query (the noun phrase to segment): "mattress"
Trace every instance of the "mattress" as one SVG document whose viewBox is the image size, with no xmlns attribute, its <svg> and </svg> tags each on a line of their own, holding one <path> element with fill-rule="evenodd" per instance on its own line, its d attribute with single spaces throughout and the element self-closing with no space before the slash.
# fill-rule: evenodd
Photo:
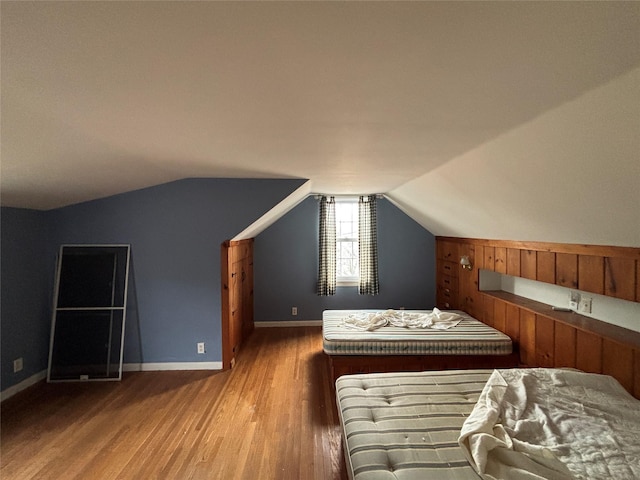
<svg viewBox="0 0 640 480">
<path fill-rule="evenodd" d="M 333 355 L 507 355 L 512 353 L 512 342 L 509 336 L 485 324 L 461 311 L 452 311 L 463 316 L 462 321 L 456 326 L 447 330 L 425 329 L 412 329 L 388 326 L 372 331 L 355 330 L 344 326 L 342 320 L 349 315 L 358 312 L 373 312 L 377 310 L 325 310 L 323 314 L 323 347 L 326 354 Z M 410 312 L 431 312 L 427 310 L 413 310 Z"/>
<path fill-rule="evenodd" d="M 343 434 L 346 463 L 350 480 L 411 480 L 415 479 L 462 480 L 480 478 L 471 467 L 458 443 L 458 439 L 462 425 L 473 409 L 486 382 L 493 370 L 456 370 L 444 372 L 398 373 L 366 374 L 342 376 L 336 382 L 337 403 Z"/>
</svg>

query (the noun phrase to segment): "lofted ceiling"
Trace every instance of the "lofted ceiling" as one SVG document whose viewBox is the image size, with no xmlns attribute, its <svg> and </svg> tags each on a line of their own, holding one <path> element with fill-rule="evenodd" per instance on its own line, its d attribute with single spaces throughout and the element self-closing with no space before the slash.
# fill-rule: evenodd
<svg viewBox="0 0 640 480">
<path fill-rule="evenodd" d="M 398 204 L 433 231 L 453 235 L 482 235 L 420 212 L 422 200 L 411 202 L 429 189 L 429 175 L 464 159 L 464 169 L 475 169 L 472 152 L 624 76 L 640 66 L 640 11 L 638 2 L 102 2 L 1 2 L 1 204 L 45 210 L 188 177 L 308 178 L 308 191 L 336 194 L 395 192 Z M 476 199 L 465 197 L 466 208 L 472 208 Z"/>
</svg>

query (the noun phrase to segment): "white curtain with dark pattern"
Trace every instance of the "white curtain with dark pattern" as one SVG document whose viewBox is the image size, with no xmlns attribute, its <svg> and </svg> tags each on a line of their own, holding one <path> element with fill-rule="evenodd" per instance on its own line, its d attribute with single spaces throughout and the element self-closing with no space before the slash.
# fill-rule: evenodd
<svg viewBox="0 0 640 480">
<path fill-rule="evenodd" d="M 336 235 L 335 202 L 334 197 L 330 197 L 322 196 L 320 200 L 319 229 L 319 263 L 317 289 L 317 294 L 323 296 L 334 295 L 336 292 Z"/>
<path fill-rule="evenodd" d="M 370 195 L 359 197 L 359 255 L 360 275 L 358 293 L 362 295 L 375 295 L 379 293 L 378 259 L 377 242 L 377 225 L 376 202 L 376 195 Z"/>
</svg>

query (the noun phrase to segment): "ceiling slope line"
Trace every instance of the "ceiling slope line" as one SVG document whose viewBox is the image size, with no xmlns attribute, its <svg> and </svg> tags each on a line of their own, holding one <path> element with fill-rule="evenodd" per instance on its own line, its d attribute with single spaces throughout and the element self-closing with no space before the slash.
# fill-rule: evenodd
<svg viewBox="0 0 640 480">
<path fill-rule="evenodd" d="M 243 240 L 253 238 L 266 229 L 295 207 L 310 195 L 312 182 L 309 180 L 272 208 L 246 228 L 230 240 L 235 241 Z"/>
</svg>

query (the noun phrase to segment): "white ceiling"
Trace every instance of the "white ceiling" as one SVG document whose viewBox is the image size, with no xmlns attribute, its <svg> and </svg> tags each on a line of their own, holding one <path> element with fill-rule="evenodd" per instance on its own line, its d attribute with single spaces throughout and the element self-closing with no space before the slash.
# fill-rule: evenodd
<svg viewBox="0 0 640 480">
<path fill-rule="evenodd" d="M 2 205 L 48 209 L 188 177 L 310 178 L 312 191 L 339 194 L 390 191 L 639 66 L 639 2 L 98 2 L 1 2 L 1 192 Z"/>
</svg>

